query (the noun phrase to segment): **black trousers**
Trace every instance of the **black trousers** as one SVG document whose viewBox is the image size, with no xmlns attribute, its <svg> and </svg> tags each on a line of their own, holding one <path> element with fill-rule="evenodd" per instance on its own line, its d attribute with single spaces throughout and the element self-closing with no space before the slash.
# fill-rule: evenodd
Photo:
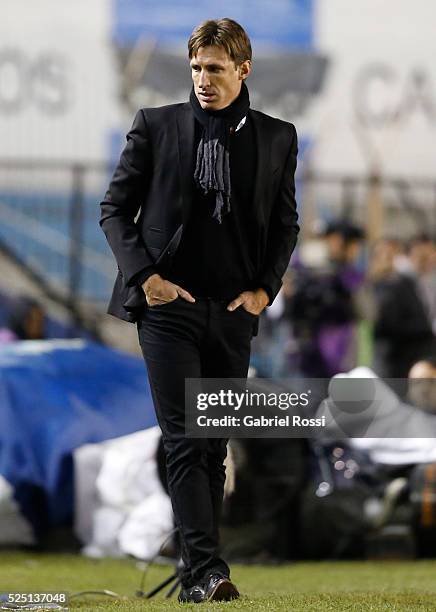
<svg viewBox="0 0 436 612">
<path fill-rule="evenodd" d="M 185 378 L 246 378 L 248 371 L 251 340 L 258 318 L 240 307 L 232 312 L 226 310 L 229 301 L 198 298 L 193 305 L 179 297 L 173 302 L 147 308 L 138 323 L 139 340 L 147 368 L 156 414 L 162 433 L 166 457 L 168 487 L 176 523 L 179 530 L 184 566 L 182 585 L 189 586 L 198 583 L 210 572 L 219 571 L 229 576 L 229 567 L 219 555 L 219 526 L 225 478 L 224 460 L 226 456 L 227 439 L 197 439 L 185 437 Z"/>
</svg>

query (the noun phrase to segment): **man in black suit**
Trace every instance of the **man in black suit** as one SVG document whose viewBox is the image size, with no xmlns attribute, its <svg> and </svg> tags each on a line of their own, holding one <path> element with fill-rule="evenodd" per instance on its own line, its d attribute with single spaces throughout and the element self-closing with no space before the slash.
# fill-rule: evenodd
<svg viewBox="0 0 436 612">
<path fill-rule="evenodd" d="M 297 160 L 297 137 L 294 125 L 250 109 L 246 81 L 251 69 L 251 44 L 242 26 L 227 18 L 203 22 L 192 33 L 188 45 L 193 84 L 189 102 L 139 110 L 103 203 L 100 223 L 117 260 L 119 270 L 108 312 L 122 319 L 137 323 L 139 340 L 147 367 L 156 413 L 162 432 L 167 461 L 168 486 L 181 541 L 184 568 L 180 601 L 199 601 L 237 598 L 239 594 L 230 579 L 230 569 L 218 553 L 218 532 L 225 474 L 226 439 L 186 439 L 184 425 L 184 378 L 246 378 L 248 370 L 251 338 L 257 333 L 258 315 L 277 295 L 298 235 L 294 177 Z"/>
</svg>

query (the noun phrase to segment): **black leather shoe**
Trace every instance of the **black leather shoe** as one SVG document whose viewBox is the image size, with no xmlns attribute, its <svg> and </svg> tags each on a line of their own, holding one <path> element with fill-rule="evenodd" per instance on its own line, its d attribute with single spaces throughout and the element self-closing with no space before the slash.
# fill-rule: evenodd
<svg viewBox="0 0 436 612">
<path fill-rule="evenodd" d="M 195 585 L 191 587 L 182 587 L 179 594 L 178 599 L 179 603 L 200 603 L 205 601 L 205 592 L 202 587 L 198 585 Z"/>
<path fill-rule="evenodd" d="M 213 573 L 206 578 L 204 585 L 204 601 L 227 601 L 239 598 L 240 595 L 235 585 L 230 580 L 228 577 L 220 573 Z"/>
</svg>

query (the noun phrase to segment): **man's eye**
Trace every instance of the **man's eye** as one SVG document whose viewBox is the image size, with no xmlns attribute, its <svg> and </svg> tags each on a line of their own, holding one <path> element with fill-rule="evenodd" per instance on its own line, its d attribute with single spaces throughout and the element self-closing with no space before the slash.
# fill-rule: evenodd
<svg viewBox="0 0 436 612">
<path fill-rule="evenodd" d="M 197 73 L 200 69 L 199 66 L 192 66 L 192 70 L 197 71 Z"/>
</svg>

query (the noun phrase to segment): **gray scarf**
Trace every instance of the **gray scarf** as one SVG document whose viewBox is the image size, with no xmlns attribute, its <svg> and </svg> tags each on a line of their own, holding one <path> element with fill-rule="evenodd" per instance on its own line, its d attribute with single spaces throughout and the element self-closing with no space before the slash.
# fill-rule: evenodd
<svg viewBox="0 0 436 612">
<path fill-rule="evenodd" d="M 230 134 L 234 132 L 248 112 L 250 104 L 248 89 L 243 81 L 239 95 L 229 106 L 217 111 L 209 111 L 202 109 L 193 87 L 190 96 L 190 101 L 195 117 L 203 127 L 201 138 L 197 150 L 196 165 L 194 175 L 194 179 L 198 187 L 206 194 L 212 191 L 215 192 L 215 209 L 212 217 L 222 224 L 222 216 L 230 211 L 231 188 L 229 154 Z"/>
</svg>

